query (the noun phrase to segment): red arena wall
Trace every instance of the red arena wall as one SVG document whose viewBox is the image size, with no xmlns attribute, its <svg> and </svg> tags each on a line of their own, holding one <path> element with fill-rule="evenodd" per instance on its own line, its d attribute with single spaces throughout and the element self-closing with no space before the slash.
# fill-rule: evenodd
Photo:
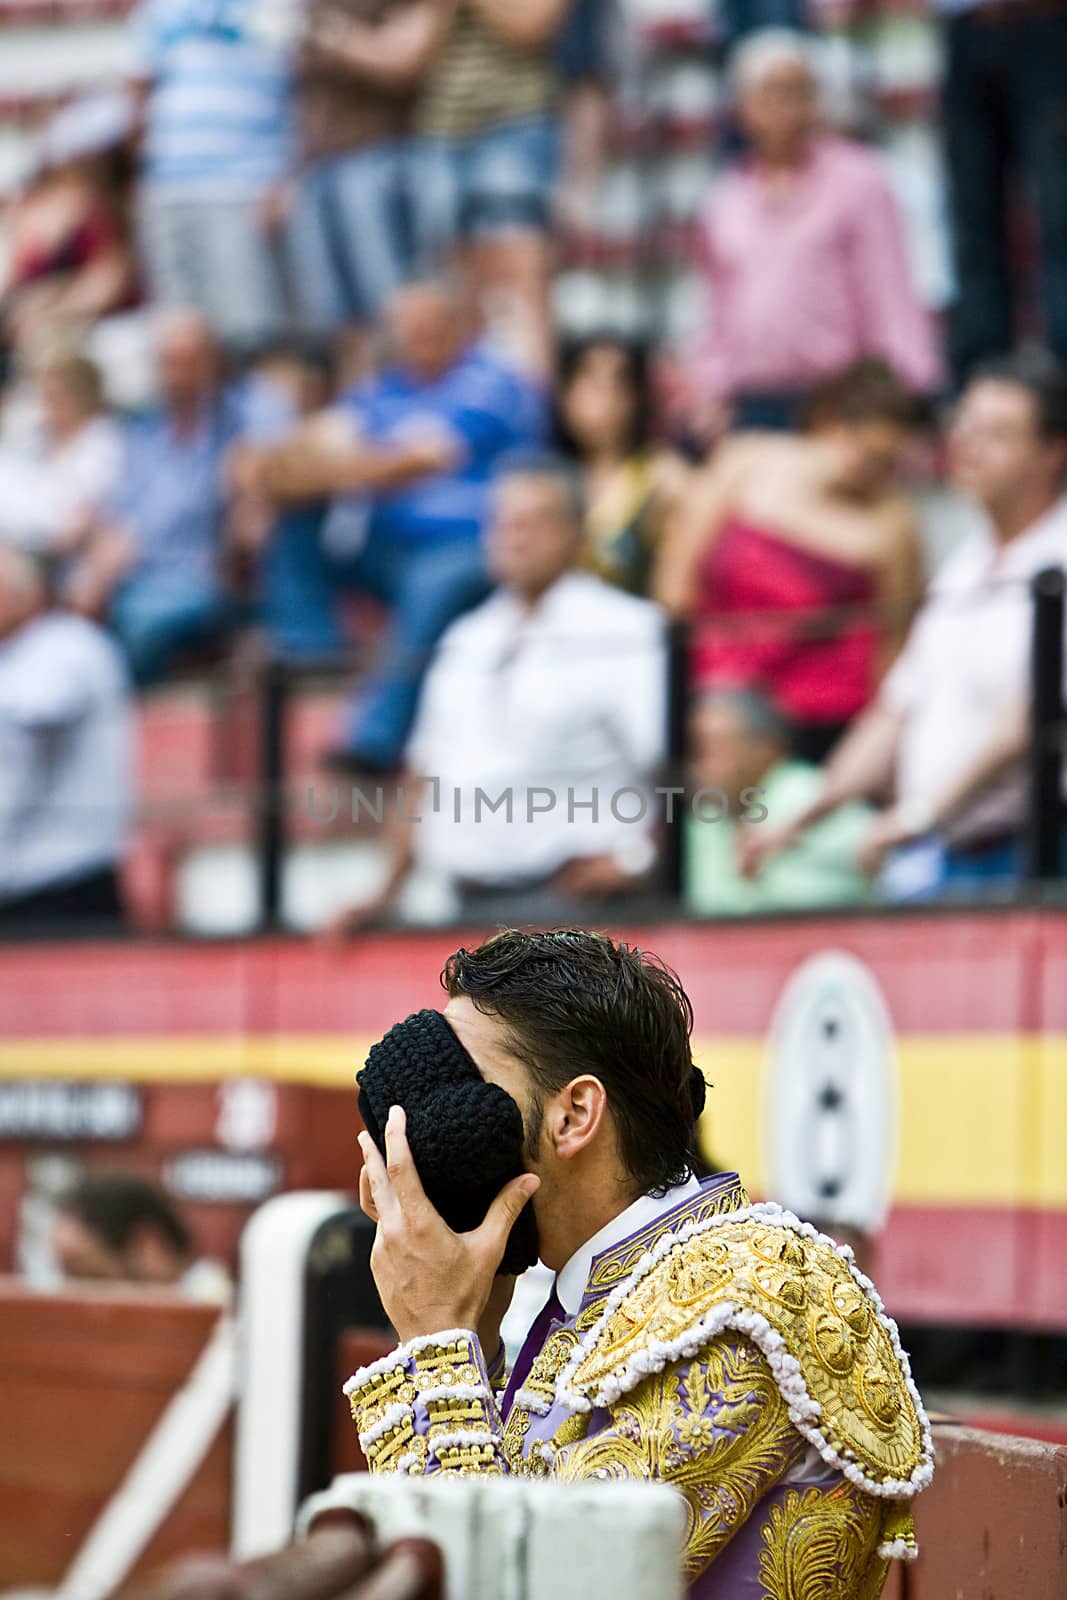
<svg viewBox="0 0 1067 1600">
<path fill-rule="evenodd" d="M 676 967 L 694 1000 L 696 1053 L 712 1084 L 701 1137 L 720 1164 L 738 1167 L 754 1193 L 764 1193 L 763 1091 L 767 1027 L 786 983 L 802 962 L 819 951 L 846 951 L 864 964 L 882 991 L 891 1019 L 900 1074 L 900 1123 L 891 1212 L 879 1242 L 877 1273 L 890 1308 L 903 1319 L 1067 1330 L 1067 912 L 1006 911 L 704 925 L 676 923 L 622 931 Z M 354 1077 L 373 1038 L 413 1009 L 442 1003 L 436 976 L 450 949 L 477 936 L 447 932 L 366 938 L 338 948 L 284 939 L 216 945 L 102 944 L 0 949 L 0 1271 L 13 1266 L 21 1197 L 40 1157 L 67 1152 L 94 1165 L 132 1165 L 161 1173 L 187 1203 L 206 1248 L 232 1255 L 239 1230 L 256 1201 L 279 1187 L 353 1186 L 357 1167 Z M 126 1101 L 101 1099 L 102 1085 L 126 1085 Z"/>
</svg>

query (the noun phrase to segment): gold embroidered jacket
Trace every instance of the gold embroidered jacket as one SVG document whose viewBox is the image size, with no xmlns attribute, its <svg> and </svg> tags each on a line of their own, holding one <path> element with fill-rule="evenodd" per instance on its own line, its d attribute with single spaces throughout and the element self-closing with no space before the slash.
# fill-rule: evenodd
<svg viewBox="0 0 1067 1600">
<path fill-rule="evenodd" d="M 849 1252 L 774 1205 L 750 1206 L 735 1175 L 719 1175 L 645 1229 L 594 1259 L 579 1312 L 553 1326 L 523 1385 L 502 1417 L 497 1374 L 489 1374 L 476 1335 L 462 1328 L 419 1339 L 355 1374 L 345 1388 L 372 1472 L 550 1475 L 557 1479 L 656 1479 L 675 1485 L 687 1504 L 686 1572 L 698 1600 L 869 1600 L 881 1593 L 890 1559 L 916 1553 L 909 1503 L 933 1473 L 929 1428 L 893 1323 Z"/>
</svg>

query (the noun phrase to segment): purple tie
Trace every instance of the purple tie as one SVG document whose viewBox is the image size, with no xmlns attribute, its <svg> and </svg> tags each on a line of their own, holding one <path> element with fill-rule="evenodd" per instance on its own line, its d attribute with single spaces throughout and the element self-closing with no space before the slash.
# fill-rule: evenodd
<svg viewBox="0 0 1067 1600">
<path fill-rule="evenodd" d="M 501 1406 L 502 1419 L 506 1419 L 510 1412 L 515 1396 L 522 1387 L 530 1373 L 534 1362 L 546 1342 L 552 1323 L 566 1320 L 563 1309 L 554 1284 L 547 1300 L 532 1324 L 518 1355 L 507 1385 Z"/>
</svg>

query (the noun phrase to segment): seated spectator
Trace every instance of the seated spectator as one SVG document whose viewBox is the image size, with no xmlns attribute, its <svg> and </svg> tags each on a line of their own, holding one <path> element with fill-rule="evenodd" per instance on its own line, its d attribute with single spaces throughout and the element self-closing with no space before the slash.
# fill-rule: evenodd
<svg viewBox="0 0 1067 1600">
<path fill-rule="evenodd" d="M 51 609 L 42 563 L 26 552 L 0 544 L 0 930 L 20 934 L 35 926 L 62 932 L 117 927 L 122 917 L 117 869 L 126 840 L 131 804 L 131 736 L 127 683 L 120 656 L 111 639 L 90 621 Z"/>
<path fill-rule="evenodd" d="M 665 528 L 677 513 L 689 476 L 680 458 L 655 448 L 650 441 L 650 400 L 647 358 L 643 347 L 606 334 L 567 345 L 561 351 L 558 369 L 558 434 L 561 447 L 580 464 L 587 508 L 585 564 L 602 578 L 634 594 L 647 595 L 654 556 Z"/>
<path fill-rule="evenodd" d="M 806 435 L 743 434 L 723 444 L 694 488 L 657 564 L 652 594 L 674 614 L 694 618 L 693 675 L 698 686 L 723 683 L 764 688 L 791 720 L 793 754 L 818 763 L 874 694 L 880 675 L 904 637 L 920 581 L 920 543 L 911 505 L 895 480 L 897 462 L 908 435 L 914 403 L 878 363 L 863 363 L 815 391 Z"/>
<path fill-rule="evenodd" d="M 900 215 L 877 155 L 856 143 L 830 134 L 821 127 L 812 42 L 784 28 L 753 33 L 733 56 L 739 120 L 751 146 L 747 158 L 714 189 L 703 223 L 703 262 L 708 308 L 691 374 L 693 431 L 709 439 L 726 427 L 784 427 L 795 423 L 802 398 L 814 385 L 865 356 L 883 357 L 909 387 L 920 392 L 937 388 L 941 374 L 932 324 L 913 289 Z"/>
<path fill-rule="evenodd" d="M 156 342 L 160 408 L 124 428 L 121 480 L 91 535 L 68 587 L 74 605 L 88 615 L 107 615 L 127 651 L 135 681 L 142 686 L 160 679 L 181 652 L 216 639 L 234 620 L 234 602 L 223 576 L 228 505 L 224 471 L 228 450 L 240 438 L 245 418 L 239 400 L 222 387 L 218 347 L 209 325 L 195 312 L 172 312 L 162 317 Z"/>
<path fill-rule="evenodd" d="M 581 551 L 583 507 L 568 467 L 553 457 L 536 456 L 501 466 L 488 535 L 489 565 L 500 587 L 488 601 L 447 630 L 427 677 L 407 755 L 412 782 L 405 787 L 407 812 L 392 816 L 392 856 L 386 884 L 377 899 L 349 915 L 348 926 L 357 926 L 392 906 L 413 865 L 446 886 L 453 911 L 479 923 L 517 915 L 524 921 L 562 921 L 645 884 L 656 858 L 648 785 L 665 752 L 665 672 L 662 616 L 656 608 L 576 570 Z"/>
<path fill-rule="evenodd" d="M 788 724 L 768 700 L 751 690 L 712 691 L 702 698 L 692 716 L 690 731 L 690 769 L 694 808 L 686 817 L 684 898 L 689 911 L 702 916 L 741 915 L 817 909 L 858 904 L 870 897 L 870 885 L 856 862 L 859 847 L 874 813 L 860 804 L 846 805 L 829 815 L 779 855 L 769 858 L 754 877 L 744 877 L 739 846 L 745 828 L 781 827 L 805 810 L 822 786 L 819 768 L 790 757 Z"/>
<path fill-rule="evenodd" d="M 70 1280 L 120 1283 L 156 1290 L 172 1290 L 187 1300 L 225 1304 L 232 1295 L 232 1284 L 221 1262 L 195 1258 L 193 1235 L 178 1210 L 158 1184 L 136 1175 L 112 1171 L 87 1175 L 58 1200 L 52 1236 L 52 1251 L 63 1275 Z"/>
<path fill-rule="evenodd" d="M 423 260 L 438 263 L 454 250 L 472 278 L 480 305 L 516 354 L 543 375 L 550 369 L 552 350 L 549 286 L 551 264 L 550 211 L 558 160 L 557 100 L 560 87 L 555 48 L 569 0 L 458 0 L 454 6 L 442 8 L 448 29 L 422 84 L 416 107 L 416 242 Z"/>
<path fill-rule="evenodd" d="M 391 607 L 391 621 L 380 660 L 348 718 L 339 759 L 368 770 L 394 770 L 400 762 L 428 655 L 449 621 L 484 598 L 490 588 L 480 536 L 489 501 L 491 475 L 502 454 L 543 437 L 544 405 L 541 394 L 471 335 L 460 299 L 452 286 L 444 282 L 408 286 L 391 301 L 387 327 L 393 361 L 379 376 L 343 397 L 335 411 L 319 417 L 278 448 L 245 452 L 240 465 L 243 488 L 267 493 L 278 503 L 320 502 L 310 515 L 286 514 L 267 548 L 264 577 L 266 618 L 277 646 L 292 657 L 336 654 L 346 643 L 333 611 L 335 598 L 342 589 L 368 594 Z M 336 497 L 324 524 L 320 501 Z"/>
<path fill-rule="evenodd" d="M 121 96 L 97 95 L 72 103 L 55 117 L 41 138 L 37 170 L 6 216 L 8 274 L 0 279 L 0 343 L 26 350 L 43 337 L 53 337 L 58 326 L 87 324 L 136 302 L 137 276 L 127 211 L 129 159 L 126 145 L 132 126 L 132 110 Z"/>
<path fill-rule="evenodd" d="M 376 325 L 388 300 L 411 273 L 413 196 L 409 179 L 411 116 L 416 83 L 439 39 L 445 11 L 432 0 L 313 0 L 307 8 L 297 63 L 296 92 L 301 159 L 287 232 L 287 253 L 299 320 L 307 330 L 321 337 L 345 330 L 351 367 L 364 364 L 367 332 Z"/>
<path fill-rule="evenodd" d="M 261 0 L 229 0 L 224 16 L 194 0 L 141 0 L 135 14 L 139 29 L 145 99 L 139 196 L 139 231 L 148 291 L 157 305 L 195 308 L 211 321 L 225 343 L 245 350 L 277 336 L 285 330 L 286 310 L 277 231 L 282 219 L 284 187 L 295 157 L 291 107 L 291 50 L 283 7 L 273 16 Z"/>
<path fill-rule="evenodd" d="M 32 453 L 0 445 L 0 498 L 5 536 L 12 543 L 57 555 L 71 555 L 81 543 L 117 483 L 121 458 L 121 438 L 117 423 L 106 414 L 100 370 L 82 355 L 57 353 L 37 362 L 35 373 L 36 397 L 40 408 L 41 434 L 38 446 Z"/>
<path fill-rule="evenodd" d="M 828 763 L 821 792 L 789 826 L 752 829 L 746 843 L 749 870 L 792 843 L 827 813 L 858 797 L 889 801 L 861 844 L 860 863 L 873 875 L 885 861 L 884 888 L 893 899 L 928 898 L 943 891 L 978 892 L 1019 880 L 1022 862 L 1020 830 L 1026 814 L 1025 754 L 1032 620 L 1029 581 L 1045 567 L 1067 567 L 1067 507 L 1062 499 L 1067 471 L 1067 375 L 1038 357 L 1017 357 L 981 369 L 964 392 L 950 442 L 955 481 L 987 513 L 988 525 L 965 541 L 936 576 L 930 595 L 875 703 L 848 733 Z"/>
</svg>

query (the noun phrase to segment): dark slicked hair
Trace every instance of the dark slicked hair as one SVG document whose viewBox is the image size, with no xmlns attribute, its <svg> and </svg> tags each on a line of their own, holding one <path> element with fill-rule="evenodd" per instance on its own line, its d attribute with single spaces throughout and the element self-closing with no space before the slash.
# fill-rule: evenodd
<svg viewBox="0 0 1067 1600">
<path fill-rule="evenodd" d="M 170 1199 L 158 1185 L 137 1175 L 122 1173 L 101 1173 L 85 1177 L 59 1199 L 59 1209 L 79 1222 L 110 1250 L 121 1253 L 127 1248 L 138 1231 L 146 1227 L 160 1235 L 177 1256 L 191 1253 L 193 1241 L 189 1230 Z"/>
<path fill-rule="evenodd" d="M 685 1179 L 697 1163 L 692 1045 L 693 1009 L 677 975 L 653 954 L 594 931 L 560 929 L 528 932 L 505 929 L 474 950 L 460 949 L 447 962 L 440 980 L 452 998 L 466 994 L 481 1012 L 498 1018 L 507 1026 L 507 1045 L 541 1091 L 552 1095 L 583 1072 L 597 1077 L 604 1086 L 617 1129 L 622 1160 L 641 1192 L 663 1191 Z"/>
</svg>

